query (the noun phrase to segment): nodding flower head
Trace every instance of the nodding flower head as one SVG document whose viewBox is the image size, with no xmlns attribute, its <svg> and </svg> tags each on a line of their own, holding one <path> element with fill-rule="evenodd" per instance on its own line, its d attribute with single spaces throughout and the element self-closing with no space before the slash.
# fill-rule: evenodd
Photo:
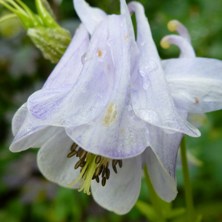
<svg viewBox="0 0 222 222">
<path fill-rule="evenodd" d="M 199 130 L 186 120 L 189 113 L 201 113 L 222 108 L 222 62 L 217 60 L 198 58 L 194 56 L 165 60 L 161 60 L 152 37 L 150 27 L 141 4 L 132 1 L 127 7 L 125 0 L 120 0 L 121 12 L 117 15 L 108 15 L 100 9 L 91 7 L 83 0 L 74 0 L 74 6 L 82 23 L 76 32 L 68 48 L 42 88 L 30 96 L 27 101 L 16 113 L 12 122 L 12 130 L 15 137 L 10 147 L 10 151 L 17 152 L 33 147 L 40 147 L 37 158 L 39 169 L 46 178 L 62 186 L 77 189 L 93 196 L 100 205 L 109 210 L 121 214 L 127 213 L 134 205 L 139 195 L 143 167 L 147 167 L 150 178 L 155 190 L 162 199 L 170 201 L 176 197 L 177 192 L 175 178 L 175 172 L 177 153 L 181 139 L 184 134 L 196 137 L 200 135 Z M 189 42 L 181 30 L 182 25 L 174 22 L 174 29 L 179 32 L 181 36 L 168 36 L 163 41 L 163 45 L 170 44 L 177 44 L 183 54 L 190 54 L 194 53 L 188 46 Z M 137 28 L 135 36 L 130 13 L 135 13 Z"/>
</svg>

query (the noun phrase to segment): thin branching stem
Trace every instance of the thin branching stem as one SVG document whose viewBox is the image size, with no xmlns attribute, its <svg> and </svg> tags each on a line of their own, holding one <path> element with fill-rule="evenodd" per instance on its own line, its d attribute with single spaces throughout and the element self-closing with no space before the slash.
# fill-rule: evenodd
<svg viewBox="0 0 222 222">
<path fill-rule="evenodd" d="M 194 206 L 193 201 L 192 190 L 189 173 L 188 163 L 186 149 L 186 145 L 185 138 L 183 138 L 181 144 L 181 154 L 182 168 L 184 181 L 185 197 L 186 204 L 187 208 L 187 216 L 188 222 L 193 222 L 195 221 Z"/>
</svg>

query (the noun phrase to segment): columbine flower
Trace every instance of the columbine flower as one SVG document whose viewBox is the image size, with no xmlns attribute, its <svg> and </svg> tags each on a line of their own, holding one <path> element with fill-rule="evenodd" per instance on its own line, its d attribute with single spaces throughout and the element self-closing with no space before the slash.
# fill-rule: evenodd
<svg viewBox="0 0 222 222">
<path fill-rule="evenodd" d="M 161 62 L 151 35 L 150 28 L 141 5 L 137 3 L 131 3 L 129 7 L 131 12 L 135 12 L 137 21 L 137 39 L 135 39 L 128 8 L 124 0 L 121 0 L 121 15 L 107 15 L 99 9 L 91 8 L 84 0 L 74 0 L 75 8 L 82 22 L 66 52 L 42 88 L 29 97 L 28 101 L 18 110 L 13 119 L 13 133 L 15 137 L 10 149 L 17 152 L 33 147 L 40 147 L 38 154 L 38 166 L 45 177 L 65 187 L 76 188 L 89 194 L 91 191 L 95 200 L 106 209 L 122 214 L 128 212 L 134 204 L 138 197 L 140 188 L 142 168 L 145 164 L 147 168 L 154 188 L 161 198 L 170 201 L 176 197 L 175 168 L 175 163 L 179 145 L 182 135 L 199 136 L 199 131 L 186 120 L 190 107 L 209 107 L 209 101 L 213 101 L 210 106 L 211 110 L 222 107 L 219 99 L 220 89 L 214 88 L 209 91 L 202 91 L 213 85 L 218 87 L 221 80 L 216 75 L 222 66 L 221 61 L 195 58 L 187 59 L 175 59 Z M 195 94 L 189 83 L 196 79 L 203 81 L 201 86 L 197 83 Z M 205 81 L 205 75 L 210 72 L 217 73 Z M 174 93 L 180 85 L 178 96 Z M 199 68 L 207 68 L 207 72 Z M 198 103 L 194 98 L 198 97 Z"/>
</svg>

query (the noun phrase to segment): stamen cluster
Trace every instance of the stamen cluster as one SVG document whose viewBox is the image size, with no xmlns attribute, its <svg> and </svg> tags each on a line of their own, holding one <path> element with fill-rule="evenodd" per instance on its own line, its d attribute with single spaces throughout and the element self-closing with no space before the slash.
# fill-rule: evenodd
<svg viewBox="0 0 222 222">
<path fill-rule="evenodd" d="M 88 195 L 89 191 L 88 188 L 85 190 L 85 182 L 91 182 L 91 180 L 96 180 L 97 184 L 101 182 L 102 186 L 106 186 L 106 182 L 110 177 L 110 170 L 109 166 L 111 161 L 113 171 L 117 174 L 118 172 L 117 167 L 121 168 L 122 166 L 122 160 L 112 160 L 105 157 L 103 157 L 99 155 L 95 155 L 84 150 L 76 144 L 74 142 L 70 148 L 70 152 L 67 154 L 67 158 L 70 158 L 75 156 L 79 159 L 74 166 L 75 171 L 79 168 L 80 168 L 80 178 L 78 178 L 78 183 L 81 178 L 83 181 L 83 185 L 80 189 L 80 190 L 84 190 Z M 73 182 L 76 184 L 77 180 Z"/>
</svg>

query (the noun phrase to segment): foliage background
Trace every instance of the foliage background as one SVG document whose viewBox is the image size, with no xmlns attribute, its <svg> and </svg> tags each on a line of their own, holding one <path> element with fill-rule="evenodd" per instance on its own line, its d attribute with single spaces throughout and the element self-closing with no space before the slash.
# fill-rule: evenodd
<svg viewBox="0 0 222 222">
<path fill-rule="evenodd" d="M 12 138 L 10 124 L 13 114 L 20 105 L 24 103 L 30 94 L 41 87 L 44 81 L 53 69 L 53 65 L 42 57 L 39 51 L 35 48 L 18 21 L 14 19 L 0 24 L 0 221 L 15 222 L 25 221 L 60 222 L 69 222 L 73 221 L 94 222 L 113 221 L 118 222 L 147 221 L 136 207 L 127 215 L 119 216 L 101 209 L 90 197 L 76 191 L 65 189 L 48 182 L 42 177 L 37 168 L 35 160 L 36 150 L 30 150 L 17 154 L 10 153 L 8 147 Z M 186 25 L 192 35 L 192 42 L 198 56 L 222 59 L 222 0 L 211 1 L 207 0 L 141 0 L 144 6 L 149 19 L 155 40 L 162 58 L 178 57 L 178 50 L 175 46 L 165 51 L 159 47 L 160 38 L 169 33 L 166 27 L 167 22 L 172 19 L 178 19 Z M 202 137 L 197 139 L 187 138 L 189 151 L 197 160 L 190 159 L 190 166 L 195 204 L 197 211 L 202 214 L 205 222 L 222 222 L 222 120 L 222 111 L 207 114 L 207 118 L 199 118 L 203 126 L 201 127 Z M 68 28 L 73 33 L 78 24 L 78 19 L 73 9 L 72 0 L 51 0 L 50 3 L 61 25 Z M 91 5 L 100 7 L 109 13 L 117 13 L 119 9 L 119 0 L 88 0 Z M 173 205 L 184 206 L 183 183 L 181 173 L 180 163 L 178 163 L 178 169 L 177 173 L 179 194 Z M 143 183 L 140 198 L 147 201 L 149 194 Z M 25 0 L 27 4 L 34 9 L 33 1 Z M 7 11 L 0 6 L 0 14 L 3 15 Z"/>
</svg>

